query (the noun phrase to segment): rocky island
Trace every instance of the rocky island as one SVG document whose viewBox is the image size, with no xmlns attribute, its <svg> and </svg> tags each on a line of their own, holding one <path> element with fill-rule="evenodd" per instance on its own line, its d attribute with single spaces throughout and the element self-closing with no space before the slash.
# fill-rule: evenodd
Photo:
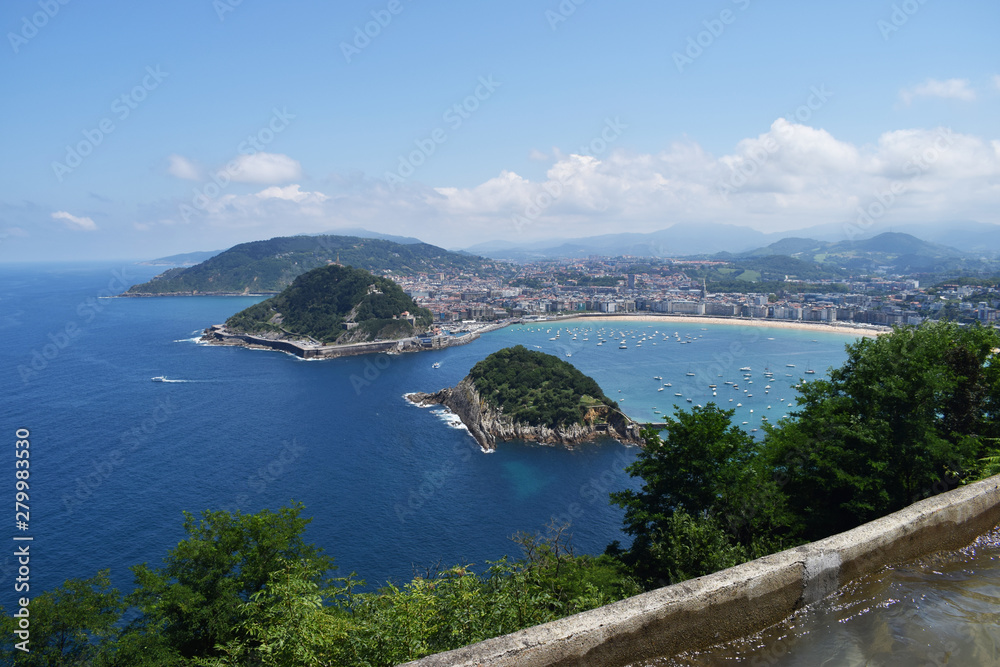
<svg viewBox="0 0 1000 667">
<path fill-rule="evenodd" d="M 570 364 L 552 355 L 529 350 L 520 345 L 495 352 L 475 365 L 458 385 L 431 394 L 419 392 L 407 394 L 406 398 L 417 405 L 425 406 L 439 404 L 447 407 L 459 417 L 485 451 L 495 450 L 496 442 L 517 439 L 552 444 L 573 445 L 603 436 L 611 437 L 624 443 L 642 444 L 641 426 L 622 413 L 617 404 L 606 396 L 597 383 Z"/>
</svg>

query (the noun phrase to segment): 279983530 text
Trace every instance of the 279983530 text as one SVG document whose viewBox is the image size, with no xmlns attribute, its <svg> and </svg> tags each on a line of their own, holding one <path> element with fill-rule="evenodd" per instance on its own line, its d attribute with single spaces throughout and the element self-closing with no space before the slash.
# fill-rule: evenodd
<svg viewBox="0 0 1000 667">
<path fill-rule="evenodd" d="M 30 462 L 30 433 L 28 429 L 20 428 L 15 433 L 15 506 L 15 526 L 20 533 L 14 536 L 15 546 L 14 555 L 17 561 L 17 574 L 14 584 L 15 593 L 26 594 L 30 591 L 30 544 L 26 544 L 34 539 L 28 535 L 30 516 L 29 494 Z M 29 607 L 30 598 L 25 595 L 17 600 L 18 609 L 13 616 L 16 621 L 14 632 L 16 649 L 29 653 L 30 632 Z"/>
</svg>

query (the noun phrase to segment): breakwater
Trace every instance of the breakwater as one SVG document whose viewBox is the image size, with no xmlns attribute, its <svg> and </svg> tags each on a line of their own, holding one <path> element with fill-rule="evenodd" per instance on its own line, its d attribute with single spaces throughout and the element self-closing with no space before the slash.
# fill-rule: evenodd
<svg viewBox="0 0 1000 667">
<path fill-rule="evenodd" d="M 243 333 L 228 331 L 224 325 L 213 325 L 204 331 L 201 341 L 209 344 L 242 346 L 257 349 L 270 349 L 292 354 L 304 359 L 324 359 L 378 353 L 397 354 L 444 348 L 467 344 L 479 338 L 480 332 L 471 332 L 462 336 L 419 336 L 395 340 L 378 341 L 339 345 L 326 345 L 321 343 L 298 340 L 275 339 Z"/>
<path fill-rule="evenodd" d="M 918 502 L 902 510 L 849 531 L 686 582 L 659 589 L 600 608 L 406 664 L 412 667 L 504 666 L 619 667 L 702 648 L 757 632 L 778 622 L 796 610 L 823 599 L 851 581 L 889 565 L 908 561 L 934 552 L 961 548 L 1000 523 L 1000 475 Z"/>
</svg>

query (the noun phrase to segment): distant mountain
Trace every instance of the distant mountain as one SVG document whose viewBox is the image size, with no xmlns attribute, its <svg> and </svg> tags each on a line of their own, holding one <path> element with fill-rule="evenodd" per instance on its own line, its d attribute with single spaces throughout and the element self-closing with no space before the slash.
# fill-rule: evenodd
<svg viewBox="0 0 1000 667">
<path fill-rule="evenodd" d="M 494 258 L 519 261 L 600 255 L 620 256 L 627 255 L 662 258 L 714 253 L 725 251 L 736 253 L 743 252 L 759 246 L 771 240 L 773 236 L 742 226 L 722 224 L 678 224 L 663 230 L 649 233 L 619 233 L 572 239 L 553 239 L 518 244 L 502 241 L 492 241 L 469 247 L 468 251 Z"/>
<path fill-rule="evenodd" d="M 222 250 L 209 251 L 193 252 L 178 254 L 156 259 L 139 262 L 140 265 L 161 266 L 193 266 L 223 252 Z"/>
<path fill-rule="evenodd" d="M 351 236 L 361 238 L 367 238 L 385 240 L 406 245 L 423 243 L 419 238 L 409 237 L 386 234 L 375 232 L 362 228 L 341 228 L 317 234 L 312 234 L 309 236 L 322 236 L 326 235 L 345 236 Z"/>
<path fill-rule="evenodd" d="M 604 255 L 630 255 L 658 258 L 725 253 L 789 254 L 808 251 L 810 242 L 818 249 L 823 244 L 850 242 L 849 233 L 855 233 L 853 240 L 859 242 L 878 237 L 885 233 L 903 233 L 933 244 L 944 244 L 956 251 L 958 256 L 968 253 L 989 257 L 1000 256 L 1000 225 L 964 221 L 932 225 L 875 225 L 858 233 L 841 223 L 831 223 L 792 231 L 765 233 L 741 226 L 724 224 L 676 224 L 663 230 L 647 233 L 625 233 L 566 239 L 553 238 L 521 243 L 497 240 L 470 246 L 466 251 L 493 258 L 520 261 Z M 773 247 L 774 242 L 789 241 L 784 246 Z"/>
<path fill-rule="evenodd" d="M 299 276 L 279 294 L 243 310 L 229 318 L 225 324 L 227 332 L 259 334 L 270 338 L 298 340 L 310 338 L 320 342 L 341 344 L 404 338 L 426 330 L 432 322 L 431 311 L 421 308 L 391 279 L 376 276 L 365 270 L 333 265 L 328 265 L 311 270 Z M 404 312 L 413 317 L 413 321 L 403 318 Z"/>
<path fill-rule="evenodd" d="M 346 236 L 294 236 L 239 244 L 193 267 L 171 269 L 147 282 L 132 287 L 123 296 L 265 293 L 276 293 L 290 285 L 295 278 L 309 270 L 335 262 L 378 273 L 391 273 L 407 276 L 422 273 L 473 273 L 483 276 L 495 275 L 501 272 L 495 262 L 480 257 L 454 253 L 426 243 L 402 244 L 384 240 Z"/>
<path fill-rule="evenodd" d="M 803 261 L 867 271 L 887 266 L 900 273 L 936 272 L 963 268 L 975 259 L 958 249 L 922 240 L 912 235 L 898 232 L 886 232 L 870 238 L 851 241 L 827 242 L 806 238 L 787 238 L 736 256 L 741 257 L 764 257 L 785 255 Z"/>
</svg>

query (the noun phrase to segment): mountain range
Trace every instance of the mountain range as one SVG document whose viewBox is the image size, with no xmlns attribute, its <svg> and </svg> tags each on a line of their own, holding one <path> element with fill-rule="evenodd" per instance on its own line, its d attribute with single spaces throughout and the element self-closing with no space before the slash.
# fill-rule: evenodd
<svg viewBox="0 0 1000 667">
<path fill-rule="evenodd" d="M 820 225 L 793 231 L 766 233 L 741 226 L 724 224 L 678 224 L 658 231 L 647 233 L 619 233 L 568 239 L 555 238 L 521 243 L 506 241 L 485 242 L 463 249 L 468 252 L 492 258 L 519 261 L 580 257 L 592 255 L 611 256 L 629 255 L 661 258 L 716 254 L 722 252 L 736 254 L 751 253 L 788 238 L 804 238 L 822 242 L 860 243 L 887 233 L 883 226 L 877 226 L 851 237 L 858 230 L 842 224 Z M 933 244 L 944 244 L 956 250 L 958 254 L 992 258 L 1000 254 L 1000 225 L 963 221 L 953 223 L 929 225 L 894 225 L 888 232 L 907 234 Z"/>
</svg>

